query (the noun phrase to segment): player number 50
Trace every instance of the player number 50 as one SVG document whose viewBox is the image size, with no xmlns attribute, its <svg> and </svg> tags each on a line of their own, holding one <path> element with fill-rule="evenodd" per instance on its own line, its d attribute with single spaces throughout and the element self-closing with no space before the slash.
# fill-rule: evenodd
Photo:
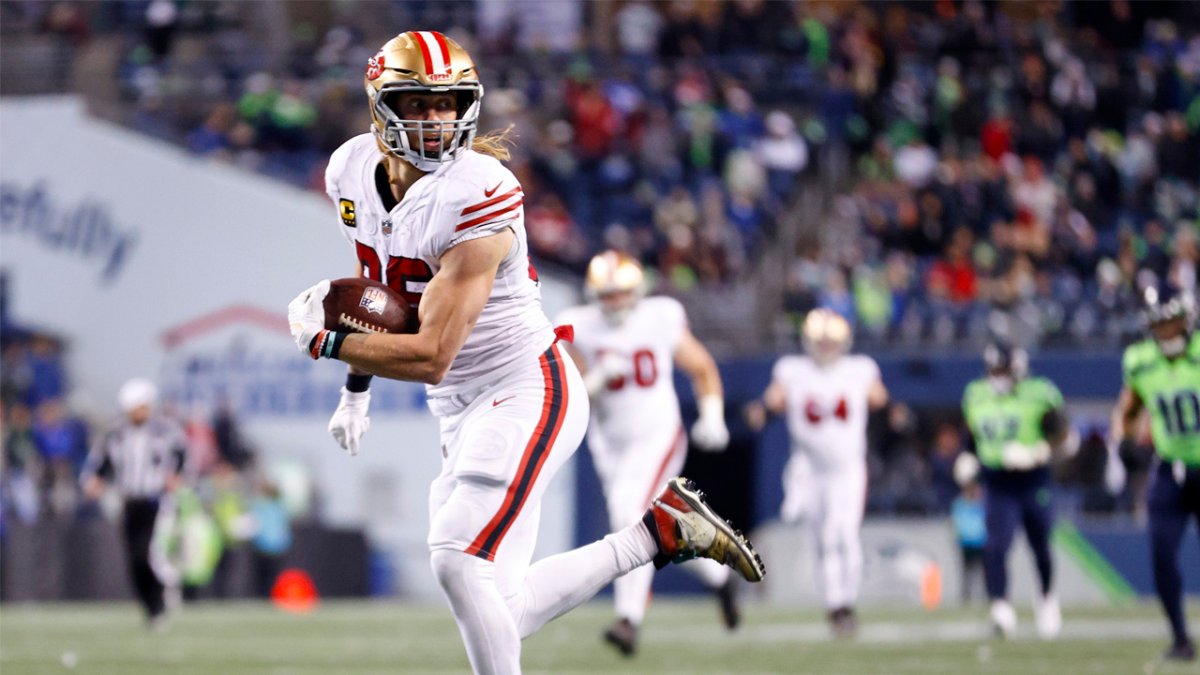
<svg viewBox="0 0 1200 675">
<path fill-rule="evenodd" d="M 657 366 L 653 351 L 646 349 L 639 349 L 632 354 L 631 360 L 633 368 L 633 380 L 636 385 L 643 388 L 652 386 L 657 381 Z M 620 377 L 611 381 L 608 386 L 609 390 L 617 391 L 623 388 L 629 378 L 625 377 Z"/>
</svg>

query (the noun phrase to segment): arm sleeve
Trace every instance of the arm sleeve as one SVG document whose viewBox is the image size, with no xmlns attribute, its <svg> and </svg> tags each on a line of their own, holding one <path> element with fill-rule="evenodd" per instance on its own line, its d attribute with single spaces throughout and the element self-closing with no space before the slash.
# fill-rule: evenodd
<svg viewBox="0 0 1200 675">
<path fill-rule="evenodd" d="M 112 480 L 114 468 L 109 451 L 115 432 L 109 431 L 99 438 L 90 451 L 80 474 L 80 483 L 84 482 L 92 476 L 96 476 L 107 481 Z"/>
<path fill-rule="evenodd" d="M 1044 388 L 1044 398 L 1047 408 L 1054 410 L 1059 410 L 1063 408 L 1064 404 L 1064 399 L 1062 393 L 1054 383 L 1047 379 L 1043 378 Z"/>
<path fill-rule="evenodd" d="M 1134 374 L 1138 364 L 1138 355 L 1137 344 L 1127 347 L 1123 355 L 1122 362 L 1122 376 L 1123 384 L 1128 388 L 1136 392 L 1135 379 Z"/>
<path fill-rule="evenodd" d="M 331 157 L 325 171 L 325 190 L 336 211 L 338 220 L 338 230 L 351 246 L 355 246 L 355 235 L 358 224 L 357 219 L 357 211 L 358 205 L 351 200 L 343 197 L 339 182 L 341 175 L 345 169 L 349 153 L 349 142 L 335 151 Z"/>
<path fill-rule="evenodd" d="M 877 363 L 873 358 L 863 355 L 863 378 L 866 383 L 871 384 L 882 379 L 881 371 Z"/>
<path fill-rule="evenodd" d="M 663 308 L 663 325 L 667 327 L 671 350 L 674 351 L 679 345 L 685 332 L 688 328 L 689 324 L 685 309 L 679 301 L 673 298 L 661 297 Z"/>
</svg>

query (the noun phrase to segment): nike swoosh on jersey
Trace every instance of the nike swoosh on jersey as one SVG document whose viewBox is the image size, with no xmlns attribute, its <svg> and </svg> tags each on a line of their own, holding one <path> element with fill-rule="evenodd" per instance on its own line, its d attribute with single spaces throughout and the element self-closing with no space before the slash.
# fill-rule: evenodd
<svg viewBox="0 0 1200 675">
<path fill-rule="evenodd" d="M 490 190 L 486 189 L 484 191 L 485 197 L 490 197 L 499 189 L 502 184 L 502 181 Z"/>
<path fill-rule="evenodd" d="M 511 395 L 500 399 L 493 399 L 493 404 L 492 402 L 493 407 L 498 406 L 507 401 L 515 397 L 515 395 Z"/>
</svg>

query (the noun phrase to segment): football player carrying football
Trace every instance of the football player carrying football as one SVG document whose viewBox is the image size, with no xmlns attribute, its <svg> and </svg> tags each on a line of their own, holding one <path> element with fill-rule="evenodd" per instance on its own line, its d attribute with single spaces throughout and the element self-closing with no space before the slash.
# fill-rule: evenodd
<svg viewBox="0 0 1200 675">
<path fill-rule="evenodd" d="M 773 368 L 772 381 L 764 393 L 762 405 L 767 412 L 785 415 L 791 441 L 791 458 L 784 474 L 785 501 L 784 511 L 789 520 L 804 513 L 814 534 L 828 618 L 836 636 L 852 637 L 857 629 L 855 609 L 861 583 L 863 559 L 860 532 L 867 489 L 866 432 L 869 411 L 885 407 L 890 399 L 876 362 L 868 356 L 848 354 L 852 339 L 851 324 L 835 312 L 824 308 L 809 311 L 802 328 L 805 355 L 782 356 Z M 752 407 L 749 415 L 752 426 L 761 426 L 764 420 L 763 409 Z"/>
<path fill-rule="evenodd" d="M 684 307 L 676 300 L 663 296 L 644 297 L 644 272 L 636 259 L 617 251 L 605 251 L 591 259 L 584 284 L 590 304 L 568 309 L 558 317 L 558 323 L 575 326 L 576 341 L 566 349 L 584 373 L 584 382 L 591 401 L 592 416 L 587 435 L 589 449 L 604 491 L 611 528 L 619 529 L 639 520 L 663 481 L 681 470 L 686 459 L 687 443 L 673 381 L 673 365 L 678 365 L 691 379 L 698 403 L 699 417 L 691 429 L 692 441 L 703 450 L 722 450 L 728 443 L 721 378 L 714 359 L 688 328 Z M 648 603 L 654 570 L 646 565 L 614 580 L 614 603 L 618 620 L 605 632 L 605 639 L 627 656 L 635 652 L 638 632 Z M 732 630 L 739 621 L 730 569 L 706 558 L 687 565 L 720 598 L 725 625 Z"/>
<path fill-rule="evenodd" d="M 1123 356 L 1123 386 L 1111 419 L 1111 436 L 1114 443 L 1130 443 L 1134 434 L 1138 417 L 1142 410 L 1148 410 L 1152 442 L 1157 455 L 1147 499 L 1155 586 L 1170 625 L 1173 640 L 1163 657 L 1173 660 L 1195 660 L 1196 646 L 1188 632 L 1183 604 L 1183 584 L 1178 553 L 1190 519 L 1200 526 L 1200 336 L 1194 333 L 1196 310 L 1193 297 L 1174 289 L 1149 287 L 1145 290 L 1146 318 L 1151 337 L 1128 347 Z"/>
<path fill-rule="evenodd" d="M 444 469 L 430 487 L 430 564 L 455 616 L 473 669 L 479 673 L 519 673 L 521 639 L 589 597 L 617 577 L 652 561 L 660 565 L 694 556 L 710 557 L 730 565 L 751 581 L 762 579 L 763 567 L 747 541 L 704 504 L 702 495 L 686 479 L 672 478 L 642 519 L 592 544 L 530 564 L 538 526 L 540 502 L 549 482 L 581 442 L 589 411 L 585 384 L 571 360 L 562 356 L 557 335 L 541 308 L 540 289 L 528 258 L 521 184 L 499 160 L 506 157 L 504 134 L 475 136 L 484 91 L 474 62 L 460 45 L 438 32 L 410 31 L 392 38 L 369 60 L 364 81 L 372 120 L 371 132 L 350 139 L 331 156 L 325 186 L 339 213 L 339 228 L 354 249 L 362 274 L 386 283 L 417 307 L 420 330 L 413 334 L 348 334 L 323 326 L 323 300 L 330 282 L 320 282 L 294 298 L 288 310 L 291 333 L 304 354 L 342 360 L 353 368 L 330 429 L 343 447 L 353 451 L 367 427 L 368 377 L 372 375 L 427 383 L 429 406 L 440 422 Z"/>
</svg>

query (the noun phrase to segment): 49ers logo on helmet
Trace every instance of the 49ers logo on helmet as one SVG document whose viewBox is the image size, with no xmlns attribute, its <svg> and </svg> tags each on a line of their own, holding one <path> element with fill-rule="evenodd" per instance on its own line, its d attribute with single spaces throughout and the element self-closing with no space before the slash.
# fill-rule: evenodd
<svg viewBox="0 0 1200 675">
<path fill-rule="evenodd" d="M 368 80 L 373 80 L 378 78 L 382 73 L 385 66 L 385 56 L 381 53 L 370 58 L 367 63 L 366 76 Z"/>
</svg>

